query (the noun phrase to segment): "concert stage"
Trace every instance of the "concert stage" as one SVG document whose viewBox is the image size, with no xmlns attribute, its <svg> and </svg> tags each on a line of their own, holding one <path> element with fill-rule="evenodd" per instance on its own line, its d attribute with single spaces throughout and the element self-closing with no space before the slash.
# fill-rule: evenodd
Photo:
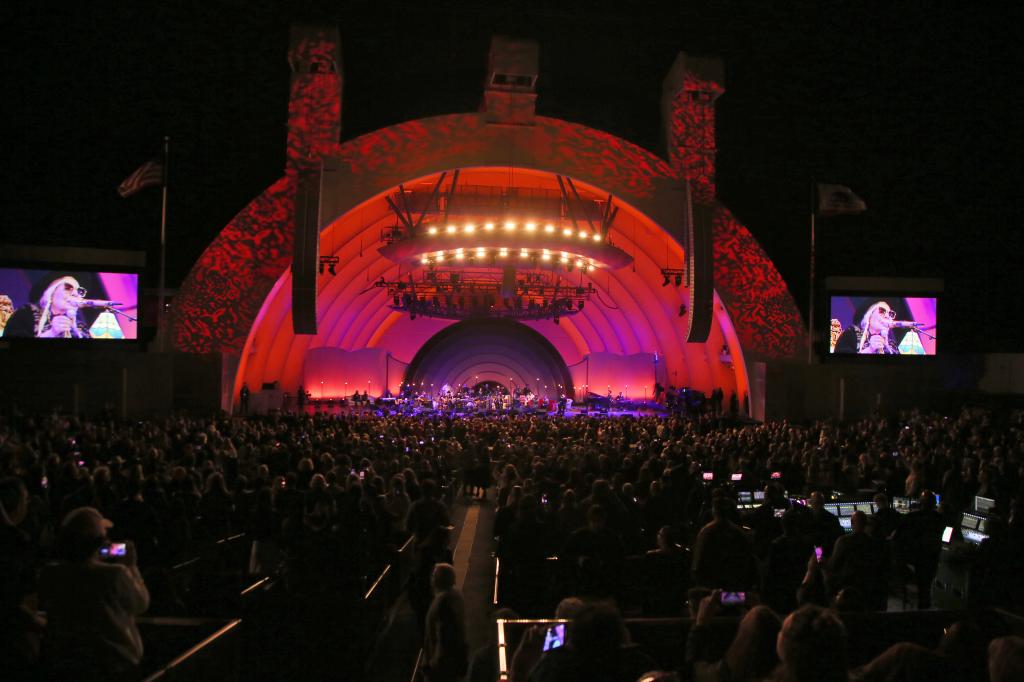
<svg viewBox="0 0 1024 682">
<path fill-rule="evenodd" d="M 218 353 L 224 360 L 223 408 L 235 411 L 243 384 L 256 400 L 265 387 L 276 398 L 304 387 L 311 395 L 336 399 L 360 391 L 375 397 L 399 394 L 402 384 L 469 386 L 490 382 L 510 390 L 530 384 L 543 396 L 621 393 L 632 403 L 650 402 L 658 388 L 689 386 L 709 395 L 717 387 L 754 407 L 760 404 L 759 363 L 799 358 L 805 337 L 800 316 L 781 276 L 747 229 L 714 196 L 714 112 L 725 81 L 720 61 L 679 55 L 666 74 L 661 113 L 668 146 L 656 153 L 587 126 L 535 114 L 538 46 L 528 41 L 493 40 L 481 110 L 405 122 L 341 143 L 342 49 L 335 30 L 293 29 L 288 59 L 292 72 L 285 174 L 239 212 L 199 259 L 175 298 L 171 332 L 176 350 L 186 353 Z"/>
</svg>

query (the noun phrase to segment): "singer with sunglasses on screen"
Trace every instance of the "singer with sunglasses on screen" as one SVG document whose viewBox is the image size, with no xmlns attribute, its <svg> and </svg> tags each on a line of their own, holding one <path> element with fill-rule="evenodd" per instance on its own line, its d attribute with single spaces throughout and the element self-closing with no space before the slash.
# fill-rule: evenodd
<svg viewBox="0 0 1024 682">
<path fill-rule="evenodd" d="M 875 355 L 900 355 L 899 347 L 892 333 L 897 324 L 895 318 L 897 313 L 886 301 L 877 301 L 867 308 L 859 324 L 846 329 L 837 340 L 834 347 L 834 353 L 877 354 Z"/>
<path fill-rule="evenodd" d="M 78 316 L 79 310 L 84 307 L 95 307 L 112 302 L 90 300 L 85 298 L 87 292 L 73 276 L 62 276 L 50 282 L 41 294 L 37 305 L 33 303 L 22 305 L 8 321 L 5 337 L 68 338 L 88 339 L 92 337 L 88 327 Z"/>
</svg>

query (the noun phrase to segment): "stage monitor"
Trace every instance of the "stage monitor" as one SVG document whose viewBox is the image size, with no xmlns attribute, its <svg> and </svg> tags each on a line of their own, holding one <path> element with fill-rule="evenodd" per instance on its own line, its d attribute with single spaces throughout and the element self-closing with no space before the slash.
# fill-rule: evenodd
<svg viewBox="0 0 1024 682">
<path fill-rule="evenodd" d="M 139 274 L 130 272 L 115 272 L 68 267 L 63 269 L 35 269 L 15 267 L 0 267 L 0 335 L 4 340 L 15 339 L 108 341 L 130 341 L 138 338 L 137 320 L 138 314 Z"/>
<path fill-rule="evenodd" d="M 825 335 L 829 340 L 829 353 L 834 356 L 936 356 L 938 328 L 937 298 L 933 296 L 907 296 L 874 292 L 850 295 L 833 293 L 829 295 L 830 313 L 826 322 Z"/>
<path fill-rule="evenodd" d="M 995 499 L 979 496 L 975 496 L 974 501 L 974 511 L 981 513 L 989 513 L 995 505 Z"/>
</svg>

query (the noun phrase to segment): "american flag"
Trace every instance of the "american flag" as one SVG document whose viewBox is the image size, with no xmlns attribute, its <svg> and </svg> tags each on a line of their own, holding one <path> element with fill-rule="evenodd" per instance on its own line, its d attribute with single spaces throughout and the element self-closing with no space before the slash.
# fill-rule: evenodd
<svg viewBox="0 0 1024 682">
<path fill-rule="evenodd" d="M 122 198 L 126 198 L 146 187 L 164 184 L 164 170 L 163 163 L 158 159 L 153 159 L 143 164 L 131 174 L 118 186 L 117 191 Z"/>
<path fill-rule="evenodd" d="M 866 203 L 848 187 L 842 185 L 824 184 L 818 183 L 819 201 L 818 212 L 819 216 L 830 216 L 861 213 L 867 209 Z"/>
</svg>

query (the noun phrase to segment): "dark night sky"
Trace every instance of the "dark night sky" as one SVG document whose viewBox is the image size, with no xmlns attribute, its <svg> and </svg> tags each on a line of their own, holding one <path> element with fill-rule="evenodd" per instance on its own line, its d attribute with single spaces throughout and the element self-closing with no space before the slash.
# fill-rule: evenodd
<svg viewBox="0 0 1024 682">
<path fill-rule="evenodd" d="M 721 56 L 726 66 L 726 92 L 718 104 L 719 197 L 750 228 L 777 264 L 803 311 L 807 300 L 808 219 L 811 178 L 849 185 L 868 202 L 868 213 L 819 223 L 820 274 L 945 277 L 947 291 L 940 309 L 943 351 L 1020 351 L 1021 232 L 1022 142 L 1019 83 L 1024 51 L 1018 32 L 1023 12 L 993 4 L 902 2 L 889 3 L 784 1 L 625 2 L 604 0 L 480 2 L 443 0 L 427 3 L 358 0 L 351 2 L 90 3 L 88 9 L 53 2 L 7 3 L 3 9 L 7 128 L 2 242 L 148 249 L 156 264 L 160 194 L 154 189 L 121 201 L 114 188 L 135 167 L 158 152 L 163 134 L 172 136 L 169 284 L 176 286 L 206 245 L 230 219 L 283 172 L 288 73 L 286 58 L 289 23 L 306 22 L 340 27 L 345 81 L 342 121 L 344 139 L 411 118 L 477 109 L 491 34 L 537 38 L 541 49 L 538 113 L 591 124 L 659 152 L 660 85 L 677 51 Z"/>
</svg>

